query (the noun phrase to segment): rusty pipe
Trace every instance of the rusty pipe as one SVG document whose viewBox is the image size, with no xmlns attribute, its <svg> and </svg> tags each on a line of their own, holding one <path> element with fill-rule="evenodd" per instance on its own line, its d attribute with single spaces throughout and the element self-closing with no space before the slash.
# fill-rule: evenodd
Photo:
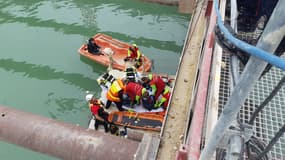
<svg viewBox="0 0 285 160">
<path fill-rule="evenodd" d="M 98 132 L 78 126 L 43 117 L 14 109 L 8 107 L 0 106 L 0 140 L 15 144 L 29 149 L 63 159 L 72 160 L 86 160 L 103 159 L 114 160 L 112 159 L 121 160 L 129 160 L 133 159 L 139 144 L 139 142 L 137 142 Z"/>
</svg>

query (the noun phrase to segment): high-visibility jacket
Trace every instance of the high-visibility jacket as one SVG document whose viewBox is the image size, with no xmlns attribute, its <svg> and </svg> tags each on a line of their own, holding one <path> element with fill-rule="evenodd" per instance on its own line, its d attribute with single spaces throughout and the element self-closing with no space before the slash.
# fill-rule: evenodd
<svg viewBox="0 0 285 160">
<path fill-rule="evenodd" d="M 137 83 L 133 82 L 129 82 L 126 86 L 125 90 L 127 95 L 129 96 L 131 101 L 135 101 L 136 99 L 137 103 L 140 99 L 140 98 L 145 91 L 146 93 L 146 89 L 144 88 L 143 87 L 143 86 Z"/>
<path fill-rule="evenodd" d="M 99 109 L 101 108 L 100 105 L 91 104 L 90 106 L 90 110 L 93 115 L 98 115 Z"/>
<path fill-rule="evenodd" d="M 162 94 L 162 98 L 157 101 L 155 105 L 155 108 L 162 106 L 163 103 L 163 108 L 166 109 L 168 105 L 171 94 L 170 90 L 167 86 L 164 90 L 164 92 Z"/>
<path fill-rule="evenodd" d="M 130 58 L 139 60 L 141 56 L 141 54 L 138 48 L 136 47 L 131 48 L 134 50 L 129 49 L 128 52 L 128 57 L 130 57 Z"/>
<path fill-rule="evenodd" d="M 119 97 L 119 92 L 125 88 L 123 83 L 121 79 L 118 79 L 114 81 L 111 85 L 107 93 L 107 99 L 114 102 L 119 102 L 121 101 Z"/>
<path fill-rule="evenodd" d="M 155 99 L 156 101 L 159 96 L 163 91 L 166 85 L 165 84 L 162 78 L 158 76 L 150 74 L 149 77 L 150 80 L 149 85 L 151 86 L 152 90 L 152 95 L 156 96 L 155 97 Z"/>
</svg>

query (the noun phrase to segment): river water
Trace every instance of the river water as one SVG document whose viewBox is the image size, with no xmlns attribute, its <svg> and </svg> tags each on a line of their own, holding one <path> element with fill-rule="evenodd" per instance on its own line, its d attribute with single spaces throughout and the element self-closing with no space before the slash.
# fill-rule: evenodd
<svg viewBox="0 0 285 160">
<path fill-rule="evenodd" d="M 190 18 L 189 15 L 181 14 L 177 13 L 177 7 L 147 3 L 139 1 L 120 0 L 52 0 L 48 1 L 34 0 L 0 0 L 0 33 L 1 37 L 0 58 L 0 75 L 1 79 L 0 88 L 0 105 L 4 105 L 59 120 L 87 127 L 90 114 L 86 103 L 84 99 L 85 91 L 90 90 L 99 96 L 100 90 L 96 82 L 97 77 L 106 71 L 106 68 L 80 56 L 77 51 L 81 44 L 85 43 L 88 38 L 99 32 L 105 33 L 117 39 L 130 43 L 136 43 L 144 54 L 154 61 L 153 72 L 175 74 L 178 64 Z M 4 142 L 0 142 L 0 159 L 11 160 L 25 159 L 34 160 L 49 160 L 54 158 L 21 148 Z M 21 122 L 23 126 L 26 122 Z"/>
</svg>

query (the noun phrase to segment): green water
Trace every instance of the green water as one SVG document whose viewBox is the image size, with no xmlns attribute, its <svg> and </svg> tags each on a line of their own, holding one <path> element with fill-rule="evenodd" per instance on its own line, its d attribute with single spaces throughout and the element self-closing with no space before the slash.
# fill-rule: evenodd
<svg viewBox="0 0 285 160">
<path fill-rule="evenodd" d="M 106 70 L 103 66 L 94 63 L 86 58 L 80 57 L 77 51 L 81 44 L 85 42 L 91 36 L 99 32 L 105 33 L 123 41 L 130 43 L 136 43 L 145 55 L 154 60 L 154 72 L 175 74 L 183 44 L 190 17 L 189 15 L 178 14 L 176 7 L 165 6 L 137 1 L 123 0 L 52 0 L 48 1 L 34 0 L 0 0 L 0 41 L 1 45 L 0 50 L 0 75 L 1 79 L 0 88 L 0 105 L 12 107 L 44 116 L 87 127 L 89 116 L 89 112 L 84 97 L 86 90 L 90 90 L 99 95 L 100 90 L 96 82 L 97 77 Z M 11 160 L 25 159 L 34 160 L 45 160 L 56 159 L 9 144 L 0 141 L 0 159 Z M 24 126 L 26 122 L 22 122 Z"/>
</svg>

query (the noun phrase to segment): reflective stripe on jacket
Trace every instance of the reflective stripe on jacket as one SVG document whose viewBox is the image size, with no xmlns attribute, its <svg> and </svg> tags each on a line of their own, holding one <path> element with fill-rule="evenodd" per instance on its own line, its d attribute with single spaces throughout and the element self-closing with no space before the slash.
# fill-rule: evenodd
<svg viewBox="0 0 285 160">
<path fill-rule="evenodd" d="M 124 86 L 122 81 L 123 80 L 119 79 L 117 80 L 112 83 L 110 88 L 107 93 L 107 99 L 114 102 L 120 102 L 119 93 L 122 90 L 124 90 Z"/>
<path fill-rule="evenodd" d="M 156 101 L 159 96 L 163 91 L 166 85 L 165 84 L 161 77 L 153 75 L 151 80 L 150 80 L 149 84 L 152 88 L 152 91 L 155 96 L 155 99 Z"/>
<path fill-rule="evenodd" d="M 138 48 L 136 47 L 132 48 L 135 50 L 130 50 L 129 48 L 128 52 L 128 57 L 136 59 L 140 59 L 141 54 Z"/>
</svg>

